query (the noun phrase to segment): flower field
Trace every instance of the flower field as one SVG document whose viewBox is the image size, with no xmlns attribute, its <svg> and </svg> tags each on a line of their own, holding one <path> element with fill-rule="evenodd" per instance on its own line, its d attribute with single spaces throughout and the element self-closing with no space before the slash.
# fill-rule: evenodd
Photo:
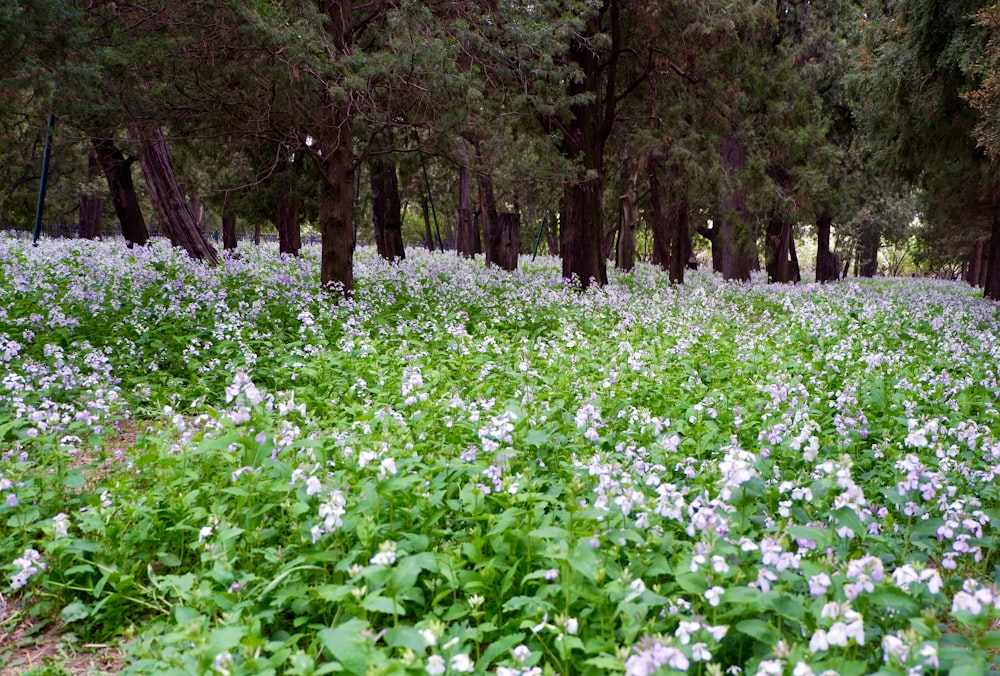
<svg viewBox="0 0 1000 676">
<path fill-rule="evenodd" d="M 1000 311 L 965 285 L 926 280 L 870 280 L 822 286 L 733 285 L 701 272 L 677 288 L 650 265 L 586 292 L 566 286 L 555 259 L 524 260 L 513 276 L 453 256 L 415 251 L 394 267 L 364 249 L 357 256 L 358 293 L 341 304 L 318 289 L 315 249 L 294 260 L 266 247 L 248 248 L 213 269 L 161 245 L 131 250 L 116 242 L 49 241 L 34 249 L 24 240 L 0 234 L 0 592 L 20 610 L 9 620 L 53 618 L 83 640 L 129 642 L 128 673 L 171 674 L 670 674 L 982 674 L 1000 668 L 999 425 Z"/>
</svg>

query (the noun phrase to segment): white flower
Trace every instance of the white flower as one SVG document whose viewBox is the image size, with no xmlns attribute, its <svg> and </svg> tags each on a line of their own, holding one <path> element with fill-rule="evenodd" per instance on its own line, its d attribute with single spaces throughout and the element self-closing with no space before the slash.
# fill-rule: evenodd
<svg viewBox="0 0 1000 676">
<path fill-rule="evenodd" d="M 65 513 L 61 512 L 52 518 L 52 520 L 54 533 L 56 538 L 66 537 L 68 534 L 69 519 Z"/>
<path fill-rule="evenodd" d="M 474 669 L 474 664 L 466 653 L 460 653 L 451 657 L 450 664 L 451 669 L 460 673 L 471 673 Z"/>
<path fill-rule="evenodd" d="M 692 645 L 691 654 L 691 660 L 698 662 L 707 662 L 711 660 L 712 656 L 705 643 L 699 642 Z"/>
<path fill-rule="evenodd" d="M 380 545 L 380 551 L 373 556 L 370 560 L 370 565 L 381 566 L 392 566 L 396 561 L 396 547 L 395 543 L 386 541 Z"/>
<path fill-rule="evenodd" d="M 440 655 L 434 654 L 428 658 L 425 670 L 430 676 L 439 676 L 445 673 L 446 669 L 446 665 L 444 660 Z"/>
<path fill-rule="evenodd" d="M 437 643 L 437 637 L 433 630 L 427 628 L 418 630 L 425 643 L 427 647 L 434 647 Z"/>
<path fill-rule="evenodd" d="M 817 629 L 810 640 L 809 649 L 813 653 L 827 650 L 830 645 L 826 631 L 822 629 Z"/>
<path fill-rule="evenodd" d="M 725 589 L 719 586 L 714 586 L 705 592 L 705 597 L 713 608 L 720 605 L 720 601 Z"/>
<path fill-rule="evenodd" d="M 313 476 L 309 476 L 306 482 L 306 492 L 307 496 L 312 496 L 317 494 L 322 491 L 322 486 L 320 481 L 317 477 Z"/>
<path fill-rule="evenodd" d="M 566 619 L 563 625 L 567 633 L 574 636 L 577 632 L 579 627 L 578 621 L 575 617 L 571 617 Z"/>
<path fill-rule="evenodd" d="M 524 644 L 520 644 L 512 650 L 512 655 L 518 662 L 523 663 L 529 658 L 531 654 L 531 650 Z"/>
<path fill-rule="evenodd" d="M 894 657 L 904 663 L 909 652 L 909 648 L 899 636 L 895 635 L 885 635 L 882 639 L 883 659 L 886 664 L 890 663 L 890 658 Z"/>
<path fill-rule="evenodd" d="M 198 540 L 201 541 L 211 536 L 213 532 L 213 528 L 210 526 L 204 526 L 199 530 Z"/>
<path fill-rule="evenodd" d="M 759 663 L 756 676 L 781 676 L 783 672 L 783 662 L 780 660 L 764 660 Z"/>
</svg>

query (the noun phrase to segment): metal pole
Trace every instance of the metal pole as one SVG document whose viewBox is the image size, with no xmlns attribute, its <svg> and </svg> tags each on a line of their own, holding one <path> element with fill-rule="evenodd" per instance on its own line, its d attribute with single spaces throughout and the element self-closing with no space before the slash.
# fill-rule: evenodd
<svg viewBox="0 0 1000 676">
<path fill-rule="evenodd" d="M 44 202 L 47 186 L 48 173 L 51 150 L 52 134 L 55 122 L 54 107 L 54 91 L 53 93 L 53 108 L 50 112 L 47 125 L 46 139 L 44 149 L 40 182 L 33 235 L 33 246 L 36 246 L 41 233 L 42 217 Z"/>
<path fill-rule="evenodd" d="M 532 261 L 534 261 L 537 255 L 537 252 L 539 247 L 542 234 L 546 226 L 546 222 L 548 215 L 548 210 L 543 215 L 540 226 L 537 233 L 533 252 Z"/>
</svg>

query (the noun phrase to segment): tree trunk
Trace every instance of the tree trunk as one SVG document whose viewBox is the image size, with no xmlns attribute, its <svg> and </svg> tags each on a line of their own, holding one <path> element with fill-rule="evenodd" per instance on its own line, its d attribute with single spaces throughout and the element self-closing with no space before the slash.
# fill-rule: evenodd
<svg viewBox="0 0 1000 676">
<path fill-rule="evenodd" d="M 467 258 L 474 258 L 476 250 L 476 230 L 472 212 L 471 187 L 470 173 L 468 167 L 462 165 L 459 169 L 458 198 L 457 225 L 456 248 L 458 254 Z"/>
<path fill-rule="evenodd" d="M 301 229 L 298 205 L 294 193 L 294 186 L 289 182 L 283 188 L 277 200 L 276 207 L 276 228 L 278 232 L 279 253 L 298 256 L 301 249 Z"/>
<path fill-rule="evenodd" d="M 185 249 L 192 258 L 213 263 L 218 263 L 218 255 L 195 221 L 188 204 L 178 184 L 166 140 L 158 127 L 136 122 L 132 127 L 133 133 L 143 149 L 140 163 L 152 204 L 160 224 L 173 245 Z"/>
<path fill-rule="evenodd" d="M 260 246 L 262 239 L 262 228 L 261 224 L 258 219 L 254 224 L 253 238 L 253 242 L 255 246 Z"/>
<path fill-rule="evenodd" d="M 699 232 L 708 238 L 712 244 L 713 266 L 716 272 L 720 272 L 726 280 L 751 281 L 751 271 L 758 266 L 754 233 L 751 226 L 744 193 L 734 178 L 746 167 L 746 157 L 734 133 L 728 133 L 722 138 L 720 150 L 723 165 L 728 175 L 733 177 L 733 183 L 724 193 L 719 215 L 713 219 L 712 229 L 699 228 Z"/>
<path fill-rule="evenodd" d="M 377 252 L 383 259 L 393 262 L 406 258 L 402 236 L 402 208 L 398 182 L 396 161 L 388 155 L 380 154 L 372 157 L 369 170 L 373 209 L 373 221 Z"/>
<path fill-rule="evenodd" d="M 97 159 L 105 176 L 115 211 L 121 227 L 122 234 L 129 246 L 146 244 L 149 238 L 149 233 L 140 206 L 131 173 L 132 160 L 127 159 L 111 138 L 95 138 L 91 139 Z"/>
<path fill-rule="evenodd" d="M 560 214 L 554 214 L 550 220 L 545 233 L 549 254 L 553 256 L 560 256 L 560 251 L 559 247 L 560 241 L 560 232 L 561 228 L 559 224 Z"/>
<path fill-rule="evenodd" d="M 520 214 L 504 212 L 497 215 L 496 225 L 492 230 L 492 236 L 486 238 L 486 250 L 487 264 L 495 266 L 507 271 L 513 271 L 517 269 L 520 246 Z"/>
<path fill-rule="evenodd" d="M 237 247 L 236 218 L 235 213 L 230 209 L 224 209 L 222 219 L 223 246 L 225 250 L 234 251 Z"/>
<path fill-rule="evenodd" d="M 193 196 L 188 203 L 195 223 L 200 231 L 204 234 L 206 233 L 207 211 L 205 205 L 197 196 Z"/>
<path fill-rule="evenodd" d="M 792 222 L 780 212 L 780 208 L 774 207 L 768 221 L 768 228 L 766 238 L 766 249 L 768 253 L 767 267 L 768 281 L 776 283 L 787 283 L 800 281 L 800 275 L 794 250 L 793 231 Z"/>
<path fill-rule="evenodd" d="M 352 295 L 354 286 L 353 263 L 354 231 L 353 225 L 355 173 L 350 124 L 346 123 L 338 125 L 340 137 L 336 145 L 326 151 L 320 161 L 323 180 L 321 190 L 319 216 L 322 239 L 321 268 L 321 282 L 325 288 L 329 284 L 346 296 Z M 342 120 L 348 120 L 346 104 L 336 103 L 330 105 L 338 110 Z"/>
<path fill-rule="evenodd" d="M 880 229 L 876 227 L 870 227 L 861 234 L 860 241 L 859 240 L 856 267 L 856 274 L 860 277 L 874 277 L 877 271 L 878 263 L 878 252 L 880 244 Z"/>
<path fill-rule="evenodd" d="M 817 220 L 817 234 L 818 240 L 816 266 L 816 281 L 822 283 L 839 280 L 840 272 L 837 259 L 830 249 L 830 241 L 832 226 L 832 216 L 828 214 L 821 214 Z"/>
<path fill-rule="evenodd" d="M 653 243 L 652 260 L 653 264 L 660 266 L 665 272 L 670 270 L 672 240 L 666 213 L 663 206 L 662 195 L 663 191 L 659 175 L 663 165 L 662 159 L 655 156 L 650 158 L 647 168 L 647 174 L 650 191 L 651 225 Z"/>
<path fill-rule="evenodd" d="M 421 195 L 421 207 L 422 215 L 425 227 L 425 243 L 427 250 L 433 252 L 435 249 L 435 242 L 431 224 L 431 218 L 429 206 L 429 201 L 426 195 Z"/>
<path fill-rule="evenodd" d="M 578 173 L 577 179 L 564 184 L 563 195 L 563 211 L 560 218 L 560 250 L 562 257 L 562 274 L 564 279 L 576 279 L 584 289 L 593 282 L 604 286 L 607 282 L 607 274 L 602 249 L 603 220 L 602 181 L 597 173 L 590 173 L 585 169 Z"/>
<path fill-rule="evenodd" d="M 994 200 L 990 243 L 988 247 L 988 254 L 984 284 L 984 297 L 994 300 L 1000 300 L 1000 188 Z"/>
<path fill-rule="evenodd" d="M 485 173 L 485 167 L 480 166 L 480 171 L 477 175 L 477 181 L 479 192 L 479 220 L 482 228 L 477 228 L 477 235 L 482 232 L 483 250 L 487 265 L 496 265 L 509 271 L 515 268 L 506 267 L 497 259 L 503 235 L 499 227 L 499 218 L 491 175 Z"/>
<path fill-rule="evenodd" d="M 80 237 L 88 239 L 96 239 L 101 237 L 102 223 L 102 202 L 99 196 L 80 193 L 79 198 L 79 221 Z M 99 167 L 95 151 L 91 151 L 88 155 L 88 180 L 92 181 L 96 177 Z"/>
<path fill-rule="evenodd" d="M 617 87 L 619 58 L 626 46 L 622 44 L 621 4 L 620 0 L 606 0 L 597 4 L 582 29 L 570 42 L 568 57 L 578 69 L 577 76 L 566 80 L 566 94 L 577 102 L 570 105 L 569 116 L 563 120 L 550 115 L 542 118 L 543 125 L 550 133 L 559 133 L 559 146 L 563 156 L 577 167 L 576 175 L 564 183 L 560 224 L 560 251 L 562 258 L 562 277 L 569 280 L 575 279 L 583 288 L 595 283 L 602 285 L 607 284 L 607 273 L 601 247 L 604 231 L 603 194 L 605 145 L 612 131 L 616 115 L 615 106 L 622 93 Z M 592 39 L 599 35 L 609 38 L 605 54 L 594 49 Z"/>
<path fill-rule="evenodd" d="M 756 257 L 753 246 L 748 233 L 738 233 L 734 225 L 725 218 L 718 218 L 714 220 L 712 229 L 699 228 L 699 233 L 709 239 L 712 245 L 713 269 L 721 274 L 726 281 L 750 281 L 753 261 Z"/>
<path fill-rule="evenodd" d="M 670 281 L 676 284 L 684 284 L 684 268 L 697 269 L 697 264 L 691 264 L 693 249 L 690 226 L 690 208 L 687 199 L 679 199 L 675 196 L 671 201 L 667 214 L 671 239 L 669 271 Z"/>
<path fill-rule="evenodd" d="M 618 239 L 616 251 L 616 267 L 623 271 L 631 271 L 635 266 L 636 230 L 638 222 L 638 195 L 636 187 L 638 175 L 638 170 L 633 170 L 632 163 L 625 149 L 622 155 L 620 171 L 619 215 L 618 232 Z"/>
</svg>

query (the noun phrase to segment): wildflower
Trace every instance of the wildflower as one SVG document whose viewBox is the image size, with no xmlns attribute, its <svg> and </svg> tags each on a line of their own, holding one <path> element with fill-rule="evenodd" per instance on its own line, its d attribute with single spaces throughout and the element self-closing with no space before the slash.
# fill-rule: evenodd
<svg viewBox="0 0 1000 676">
<path fill-rule="evenodd" d="M 439 676 L 445 673 L 446 669 L 446 665 L 444 660 L 440 655 L 434 654 L 428 658 L 425 670 L 430 676 Z"/>
<path fill-rule="evenodd" d="M 530 656 L 531 652 L 529 648 L 523 644 L 520 644 L 513 649 L 512 652 L 514 659 L 521 663 L 525 662 Z"/>
<path fill-rule="evenodd" d="M 832 582 L 828 574 L 822 572 L 810 577 L 808 584 L 809 584 L 809 593 L 814 596 L 824 596 Z"/>
<path fill-rule="evenodd" d="M 19 569 L 11 578 L 11 585 L 12 589 L 16 590 L 25 586 L 29 578 L 45 569 L 45 563 L 41 561 L 41 556 L 39 552 L 33 548 L 29 548 L 24 551 L 23 556 L 16 559 L 12 562 L 13 566 Z"/>
<path fill-rule="evenodd" d="M 759 663 L 756 676 L 781 676 L 783 672 L 783 662 L 780 660 L 764 660 Z"/>
<path fill-rule="evenodd" d="M 550 582 L 555 581 L 558 577 L 559 573 L 558 569 L 553 568 L 546 570 L 544 576 L 545 580 Z"/>
<path fill-rule="evenodd" d="M 234 663 L 233 655 L 227 651 L 216 655 L 214 662 L 214 671 L 222 676 L 231 676 Z"/>
<path fill-rule="evenodd" d="M 211 536 L 213 532 L 212 526 L 204 526 L 199 530 L 198 539 L 200 542 Z"/>
<path fill-rule="evenodd" d="M 322 485 L 319 479 L 315 476 L 309 476 L 306 481 L 306 492 L 307 496 L 312 496 L 322 492 Z"/>
<path fill-rule="evenodd" d="M 55 516 L 52 520 L 54 533 L 56 538 L 66 537 L 68 533 L 69 520 L 67 515 L 61 512 Z"/>
<path fill-rule="evenodd" d="M 450 664 L 451 669 L 460 673 L 471 673 L 474 669 L 474 664 L 466 653 L 460 653 L 451 657 Z"/>
<path fill-rule="evenodd" d="M 380 544 L 380 551 L 373 556 L 370 560 L 370 565 L 381 566 L 392 566 L 396 561 L 396 543 L 387 541 Z"/>
<path fill-rule="evenodd" d="M 717 607 L 720 603 L 721 598 L 725 590 L 719 586 L 714 586 L 705 592 L 705 596 L 711 607 Z"/>
</svg>

